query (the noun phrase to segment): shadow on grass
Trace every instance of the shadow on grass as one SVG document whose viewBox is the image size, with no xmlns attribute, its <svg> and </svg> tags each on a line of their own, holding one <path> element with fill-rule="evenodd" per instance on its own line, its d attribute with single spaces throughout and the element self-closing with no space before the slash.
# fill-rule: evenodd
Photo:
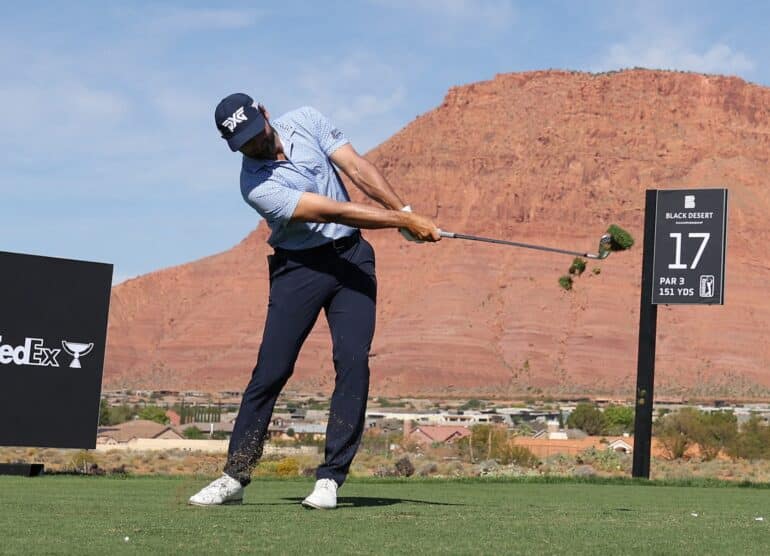
<svg viewBox="0 0 770 556">
<path fill-rule="evenodd" d="M 408 499 L 396 498 L 370 497 L 338 497 L 338 508 L 351 507 L 382 507 L 405 503 L 412 504 L 440 506 L 465 506 L 465 504 L 461 504 Z M 291 498 L 283 498 L 283 499 L 295 503 L 300 503 L 304 498 Z"/>
</svg>

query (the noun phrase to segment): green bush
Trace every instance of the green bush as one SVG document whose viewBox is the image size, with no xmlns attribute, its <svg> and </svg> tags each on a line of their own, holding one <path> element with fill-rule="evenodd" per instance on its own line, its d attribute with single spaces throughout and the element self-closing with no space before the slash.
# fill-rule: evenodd
<svg viewBox="0 0 770 556">
<path fill-rule="evenodd" d="M 721 451 L 734 443 L 738 434 L 737 417 L 730 411 L 716 411 L 718 412 L 701 413 L 701 426 L 696 430 L 695 441 L 699 446 L 701 453 L 702 459 L 709 461 L 715 458 Z"/>
<path fill-rule="evenodd" d="M 586 267 L 586 261 L 579 257 L 575 257 L 568 271 L 570 275 L 575 275 L 580 276 L 585 271 Z"/>
<path fill-rule="evenodd" d="M 201 430 L 194 426 L 184 429 L 183 436 L 188 439 L 203 439 L 205 435 Z"/>
<path fill-rule="evenodd" d="M 748 421 L 741 426 L 740 431 L 732 441 L 728 443 L 726 450 L 731 457 L 751 460 L 762 459 L 770 459 L 770 428 L 764 423 L 760 417 L 752 415 Z"/>
<path fill-rule="evenodd" d="M 625 432 L 630 433 L 634 431 L 634 420 L 635 416 L 633 407 L 616 405 L 611 405 L 604 409 L 604 415 L 607 429 L 606 434 L 621 434 Z"/>
<path fill-rule="evenodd" d="M 117 406 L 109 406 L 105 400 L 102 400 L 100 407 L 100 411 L 99 426 L 109 426 L 123 423 L 130 420 L 136 414 L 136 410 L 125 404 Z"/>
<path fill-rule="evenodd" d="M 653 432 L 660 442 L 669 459 L 681 459 L 689 448 L 696 442 L 702 423 L 699 410 L 693 408 L 683 408 L 676 412 L 667 414 L 657 420 Z"/>
<path fill-rule="evenodd" d="M 485 403 L 483 401 L 474 398 L 467 401 L 467 402 L 458 408 L 461 410 L 465 410 L 482 409 L 485 407 Z"/>
<path fill-rule="evenodd" d="M 634 244 L 634 240 L 630 233 L 616 225 L 612 223 L 607 230 L 607 233 L 612 237 L 610 248 L 613 251 L 620 251 L 630 249 Z"/>
<path fill-rule="evenodd" d="M 559 285 L 565 290 L 569 291 L 572 289 L 573 285 L 573 278 L 569 275 L 563 275 L 565 276 L 561 276 L 558 280 Z"/>
<path fill-rule="evenodd" d="M 166 414 L 166 410 L 160 407 L 152 405 L 148 405 L 140 410 L 138 414 L 139 419 L 150 420 L 165 425 L 169 424 L 169 420 Z"/>
<path fill-rule="evenodd" d="M 468 457 L 471 462 L 493 459 L 501 463 L 505 462 L 508 456 L 509 440 L 508 432 L 504 428 L 488 425 L 474 425 L 471 429 L 471 435 L 463 438 L 458 441 L 457 445 L 459 453 L 462 457 Z"/>
<path fill-rule="evenodd" d="M 602 411 L 592 404 L 588 403 L 579 403 L 569 416 L 567 420 L 567 427 L 579 429 L 590 435 L 599 435 L 604 434 L 607 426 L 605 416 Z"/>
</svg>

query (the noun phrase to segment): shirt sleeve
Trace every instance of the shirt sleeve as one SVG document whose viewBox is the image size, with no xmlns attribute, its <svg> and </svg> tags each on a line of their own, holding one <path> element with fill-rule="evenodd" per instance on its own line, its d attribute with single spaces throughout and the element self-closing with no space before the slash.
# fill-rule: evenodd
<svg viewBox="0 0 770 556">
<path fill-rule="evenodd" d="M 244 195 L 244 199 L 251 206 L 269 223 L 286 224 L 292 217 L 301 196 L 302 192 L 281 185 L 272 180 L 268 180 L 261 183 L 253 188 Z"/>
<path fill-rule="evenodd" d="M 304 110 L 308 118 L 312 124 L 312 128 L 322 150 L 328 157 L 335 151 L 344 145 L 350 142 L 343 132 L 343 131 L 333 125 L 326 117 L 313 107 L 305 107 Z"/>
</svg>

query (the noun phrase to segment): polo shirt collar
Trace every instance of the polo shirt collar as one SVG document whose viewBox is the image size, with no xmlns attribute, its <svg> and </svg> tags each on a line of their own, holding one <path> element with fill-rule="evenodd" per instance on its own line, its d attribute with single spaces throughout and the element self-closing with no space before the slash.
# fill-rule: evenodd
<svg viewBox="0 0 770 556">
<path fill-rule="evenodd" d="M 290 160 L 292 153 L 294 144 L 291 138 L 295 132 L 295 128 L 292 124 L 278 120 L 274 120 L 271 124 L 278 135 L 284 149 L 284 153 Z M 264 167 L 274 165 L 277 161 L 269 159 L 254 159 L 243 155 L 244 162 L 253 170 L 258 170 Z"/>
</svg>

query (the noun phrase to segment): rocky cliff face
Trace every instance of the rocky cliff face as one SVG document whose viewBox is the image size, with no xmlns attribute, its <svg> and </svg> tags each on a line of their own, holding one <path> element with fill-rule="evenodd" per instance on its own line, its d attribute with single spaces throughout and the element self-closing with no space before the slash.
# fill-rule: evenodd
<svg viewBox="0 0 770 556">
<path fill-rule="evenodd" d="M 730 192 L 725 306 L 663 308 L 659 309 L 656 384 L 658 394 L 698 396 L 770 397 L 770 348 L 766 340 L 770 309 L 765 287 L 770 277 L 767 212 L 770 207 L 770 89 L 728 77 L 636 70 L 601 75 L 553 71 L 499 75 L 493 80 L 451 89 L 440 107 L 421 116 L 367 155 L 417 211 L 433 216 L 443 229 L 580 250 L 595 250 L 598 238 L 611 222 L 630 230 L 639 244 L 600 263 L 601 273 L 583 275 L 572 292 L 561 291 L 556 280 L 570 264 L 570 257 L 448 239 L 434 245 L 411 245 L 390 229 L 365 233 L 377 250 L 380 291 L 377 332 L 371 360 L 373 393 L 388 395 L 426 394 L 443 395 L 609 394 L 632 397 L 635 383 L 644 190 L 727 186 Z M 256 357 L 265 314 L 267 291 L 265 230 L 258 229 L 230 251 L 132 280 L 113 289 L 105 387 L 241 389 L 247 382 Z M 334 383 L 328 332 L 322 317 L 306 344 L 290 384 L 294 389 L 327 393 Z"/>
</svg>

